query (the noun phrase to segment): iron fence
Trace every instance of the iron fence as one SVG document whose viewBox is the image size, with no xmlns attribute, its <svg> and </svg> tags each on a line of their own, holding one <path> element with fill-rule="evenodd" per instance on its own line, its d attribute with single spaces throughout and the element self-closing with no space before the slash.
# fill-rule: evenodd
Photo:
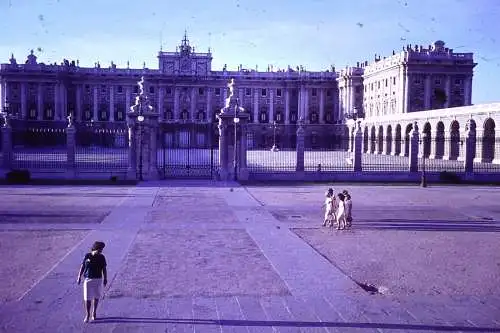
<svg viewBox="0 0 500 333">
<path fill-rule="evenodd" d="M 31 169 L 42 170 L 45 172 L 63 172 L 66 168 L 67 160 L 66 137 L 65 126 L 64 122 L 36 122 L 12 120 L 12 167 L 15 169 Z"/>
<path fill-rule="evenodd" d="M 109 173 L 126 172 L 128 168 L 128 146 L 129 142 L 128 137 L 128 129 L 125 122 L 120 122 L 111 123 L 105 122 L 95 122 L 90 122 L 75 124 L 75 169 L 79 172 L 100 172 Z"/>
</svg>

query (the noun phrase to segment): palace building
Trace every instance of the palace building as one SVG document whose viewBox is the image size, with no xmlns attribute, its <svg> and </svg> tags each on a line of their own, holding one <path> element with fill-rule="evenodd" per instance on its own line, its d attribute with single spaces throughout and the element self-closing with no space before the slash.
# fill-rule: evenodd
<svg viewBox="0 0 500 333">
<path fill-rule="evenodd" d="M 227 93 L 227 83 L 231 78 L 235 78 L 239 104 L 250 114 L 249 143 L 256 147 L 268 147 L 273 137 L 273 124 L 279 128 L 278 139 L 283 147 L 294 140 L 295 125 L 299 119 L 304 119 L 308 139 L 306 145 L 322 145 L 346 134 L 346 120 L 350 118 L 370 117 L 470 105 L 474 63 L 472 53 L 456 53 L 445 47 L 444 42 L 438 41 L 427 48 L 407 45 L 402 51 L 383 58 L 376 56 L 373 62 L 365 61 L 338 71 L 333 66 L 323 71 L 311 72 L 300 66 L 276 69 L 269 65 L 266 71 L 245 68 L 214 70 L 212 66 L 212 52 L 197 53 L 185 34 L 175 52 L 158 52 L 158 69 L 142 68 L 118 68 L 113 62 L 106 68 L 97 63 L 91 68 L 80 66 L 78 61 L 66 60 L 59 64 L 47 64 L 39 61 L 32 51 L 23 63 L 18 63 L 14 55 L 0 68 L 1 106 L 14 118 L 42 124 L 66 121 L 66 116 L 71 114 L 75 123 L 93 122 L 98 123 L 126 123 L 126 116 L 138 92 L 137 82 L 144 75 L 148 96 L 159 115 L 160 122 L 181 127 L 196 124 L 213 124 L 216 120 L 216 114 L 223 108 Z"/>
</svg>

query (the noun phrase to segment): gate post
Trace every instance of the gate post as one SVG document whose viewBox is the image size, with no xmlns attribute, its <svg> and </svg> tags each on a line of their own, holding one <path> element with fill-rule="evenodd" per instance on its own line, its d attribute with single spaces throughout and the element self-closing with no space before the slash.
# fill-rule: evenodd
<svg viewBox="0 0 500 333">
<path fill-rule="evenodd" d="M 3 170 L 7 172 L 11 170 L 12 166 L 13 158 L 12 131 L 9 120 L 8 115 L 4 113 L 3 116 L 3 125 L 1 129 L 2 139 L 2 157 L 3 157 L 2 161 L 3 165 L 2 164 Z"/>
<path fill-rule="evenodd" d="M 476 123 L 470 120 L 466 123 L 465 144 L 465 152 L 464 165 L 464 169 L 467 179 L 473 179 L 474 166 L 474 160 L 476 153 Z"/>
<path fill-rule="evenodd" d="M 410 132 L 409 153 L 409 172 L 418 172 L 418 162 L 419 140 L 419 130 L 417 122 L 414 122 L 412 131 Z"/>
<path fill-rule="evenodd" d="M 75 161 L 76 149 L 76 130 L 72 121 L 72 116 L 71 114 L 67 116 L 68 124 L 66 130 L 66 143 L 67 153 L 66 176 L 67 178 L 72 179 L 76 177 L 76 165 Z"/>
<path fill-rule="evenodd" d="M 362 167 L 363 145 L 363 130 L 361 127 L 361 121 L 357 121 L 357 123 L 353 138 L 354 143 L 353 148 L 353 171 L 356 172 L 362 172 Z"/>
<path fill-rule="evenodd" d="M 230 172 L 229 165 L 236 162 L 235 169 L 236 172 L 235 179 L 242 180 L 248 180 L 248 174 L 246 156 L 246 128 L 249 116 L 245 109 L 239 106 L 239 100 L 234 94 L 235 85 L 233 77 L 228 85 L 229 91 L 229 95 L 225 102 L 225 106 L 217 116 L 219 120 L 219 138 L 220 180 L 229 180 Z M 238 139 L 240 145 L 240 149 L 235 149 L 236 154 L 240 156 L 233 156 L 233 161 L 228 161 L 229 151 L 229 134 L 227 130 L 229 123 L 233 123 L 233 128 L 235 132 L 234 137 L 234 145 L 238 145 Z M 238 126 L 240 130 L 239 139 L 237 133 Z"/>
<path fill-rule="evenodd" d="M 132 151 L 130 155 L 134 159 L 131 164 L 135 163 L 136 169 L 138 165 L 139 176 L 139 180 L 152 180 L 160 178 L 157 163 L 157 135 L 159 114 L 155 112 L 149 101 L 144 88 L 144 77 L 138 82 L 139 90 L 139 94 L 136 98 L 135 104 L 130 107 L 130 112 L 127 113 L 129 124 L 129 128 L 133 129 L 129 132 Z"/>
<path fill-rule="evenodd" d="M 305 137 L 304 121 L 301 117 L 297 123 L 298 123 L 298 127 L 296 133 L 296 172 L 299 173 L 304 173 L 304 156 L 305 144 L 305 140 L 304 135 Z M 299 179 L 303 179 L 303 174 L 299 176 Z"/>
</svg>

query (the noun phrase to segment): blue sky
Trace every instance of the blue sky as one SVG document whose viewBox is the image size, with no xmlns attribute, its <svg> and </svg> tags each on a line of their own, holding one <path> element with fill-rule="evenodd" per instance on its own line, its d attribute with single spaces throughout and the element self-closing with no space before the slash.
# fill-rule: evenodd
<svg viewBox="0 0 500 333">
<path fill-rule="evenodd" d="M 112 0 L 0 0 L 0 28 L 3 33 L 0 45 L 0 62 L 6 63 L 12 51 L 19 62 L 23 62 L 30 49 L 35 49 L 40 62 L 59 62 L 63 59 L 80 60 L 80 65 L 91 66 L 97 61 L 107 67 L 113 60 L 120 68 L 130 61 L 131 67 L 141 67 L 144 61 L 149 68 L 158 68 L 156 58 L 161 38 L 164 50 L 175 50 L 186 28 L 192 45 L 201 53 L 212 47 L 214 69 L 222 69 L 224 64 L 235 70 L 240 63 L 246 68 L 266 69 L 268 64 L 280 67 L 302 65 L 308 70 L 326 70 L 332 63 L 338 68 L 354 64 L 358 61 L 372 60 L 375 54 L 388 55 L 408 44 L 428 45 L 439 38 L 457 52 L 475 52 L 476 66 L 473 89 L 473 104 L 500 101 L 498 79 L 500 75 L 500 0 L 294 0 L 196 1 L 144 0 L 138 1 Z"/>
</svg>

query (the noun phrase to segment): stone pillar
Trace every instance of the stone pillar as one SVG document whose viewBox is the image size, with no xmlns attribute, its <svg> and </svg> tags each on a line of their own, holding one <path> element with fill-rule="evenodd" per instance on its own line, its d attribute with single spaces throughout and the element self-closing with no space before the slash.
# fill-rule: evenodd
<svg viewBox="0 0 500 333">
<path fill-rule="evenodd" d="M 37 120 L 41 121 L 44 117 L 44 103 L 43 88 L 43 84 L 41 83 L 38 84 L 37 99 Z"/>
<path fill-rule="evenodd" d="M 471 99 L 472 91 L 472 82 L 473 78 L 472 74 L 465 78 L 464 85 L 464 93 L 465 95 L 464 100 L 465 106 L 472 105 Z"/>
<path fill-rule="evenodd" d="M 247 136 L 248 120 L 240 118 L 240 151 L 239 162 L 238 179 L 244 181 L 248 180 L 249 176 L 247 165 Z"/>
<path fill-rule="evenodd" d="M 110 92 L 109 99 L 109 120 L 110 122 L 114 122 L 115 120 L 115 115 L 114 90 L 114 86 L 110 84 L 109 89 L 110 89 L 109 94 Z"/>
<path fill-rule="evenodd" d="M 228 163 L 228 152 L 227 129 L 227 125 L 225 121 L 221 118 L 219 118 L 218 131 L 219 129 L 219 161 L 220 165 L 219 176 L 220 180 L 224 180 L 227 181 L 229 176 Z"/>
<path fill-rule="evenodd" d="M 191 121 L 194 122 L 195 122 L 197 118 L 196 115 L 196 100 L 195 87 L 193 87 L 191 88 L 190 97 L 190 109 Z"/>
<path fill-rule="evenodd" d="M 207 87 L 206 92 L 206 105 L 207 121 L 208 123 L 212 123 L 213 115 L 212 105 L 211 101 L 212 95 L 212 89 L 209 87 Z"/>
<path fill-rule="evenodd" d="M 64 83 L 61 83 L 60 86 L 60 113 L 59 120 L 62 120 L 66 118 L 68 114 L 67 105 L 67 89 Z"/>
<path fill-rule="evenodd" d="M 418 164 L 419 140 L 419 130 L 417 122 L 414 122 L 412 131 L 410 133 L 409 155 L 409 171 L 412 172 L 418 172 Z"/>
<path fill-rule="evenodd" d="M 91 119 L 95 121 L 100 118 L 98 118 L 98 88 L 99 87 L 95 86 L 93 88 L 93 113 Z"/>
<path fill-rule="evenodd" d="M 269 117 L 268 119 L 271 124 L 274 120 L 274 89 L 270 88 L 269 89 Z"/>
<path fill-rule="evenodd" d="M 21 118 L 22 120 L 27 119 L 27 84 L 24 82 L 22 82 L 21 85 Z"/>
<path fill-rule="evenodd" d="M 158 99 L 157 108 L 159 116 L 159 121 L 163 121 L 165 116 L 164 111 L 164 103 L 165 87 L 161 86 L 159 86 L 158 89 Z"/>
<path fill-rule="evenodd" d="M 259 99 L 258 88 L 254 88 L 253 114 L 254 114 L 253 121 L 255 123 L 259 123 Z"/>
<path fill-rule="evenodd" d="M 324 88 L 321 87 L 319 90 L 320 90 L 319 103 L 319 120 L 320 124 L 324 124 L 325 123 L 324 114 Z"/>
<path fill-rule="evenodd" d="M 74 119 L 80 119 L 80 121 L 84 121 L 85 118 L 83 113 L 82 106 L 82 85 L 80 84 L 79 83 L 76 87 L 76 107 L 75 105 L 76 118 L 73 114 Z"/>
<path fill-rule="evenodd" d="M 286 88 L 285 91 L 285 125 L 288 125 L 290 122 L 290 99 L 289 88 Z"/>
<path fill-rule="evenodd" d="M 179 92 L 179 87 L 174 87 L 174 102 L 173 119 L 176 120 L 180 120 L 179 100 L 180 90 Z"/>
<path fill-rule="evenodd" d="M 58 82 L 56 82 L 54 86 L 54 118 L 55 120 L 59 120 L 62 119 L 61 110 L 61 94 L 60 83 Z"/>
<path fill-rule="evenodd" d="M 465 151 L 464 164 L 464 168 L 466 175 L 472 174 L 474 170 L 473 164 L 476 153 L 476 125 L 470 121 L 466 126 L 465 141 Z"/>
<path fill-rule="evenodd" d="M 2 137 L 2 166 L 4 170 L 12 170 L 12 163 L 14 158 L 13 154 L 12 133 L 12 129 L 8 119 L 6 122 L 4 118 L 4 123 L 1 129 Z"/>
<path fill-rule="evenodd" d="M 305 140 L 305 136 L 304 121 L 303 119 L 299 119 L 298 123 L 297 121 L 298 126 L 296 134 L 296 171 L 299 172 L 304 172 L 304 162 Z"/>
<path fill-rule="evenodd" d="M 157 163 L 157 143 L 156 141 L 158 129 L 158 114 L 154 112 L 143 112 L 147 110 L 144 107 L 142 114 L 144 119 L 141 123 L 138 119 L 139 114 L 136 110 L 128 113 L 129 133 L 129 139 L 131 143 L 129 149 L 129 177 L 136 178 L 141 179 L 141 171 L 143 180 L 151 180 L 158 179 L 159 175 Z"/>
<path fill-rule="evenodd" d="M 445 131 L 444 136 L 444 147 L 443 160 L 450 160 L 454 159 L 451 157 L 451 135 L 449 131 Z"/>
<path fill-rule="evenodd" d="M 431 106 L 431 96 L 432 98 L 431 91 L 431 76 L 430 74 L 426 74 L 425 76 L 424 87 L 424 110 L 430 110 Z"/>
<path fill-rule="evenodd" d="M 76 177 L 76 165 L 75 161 L 76 151 L 76 130 L 71 121 L 66 130 L 66 139 L 67 153 L 66 176 L 68 179 L 72 179 Z"/>
<path fill-rule="evenodd" d="M 130 86 L 126 86 L 125 97 L 125 111 L 127 114 L 130 110 L 131 104 L 131 88 Z"/>
<path fill-rule="evenodd" d="M 359 121 L 358 120 L 357 125 L 354 134 L 353 160 L 353 171 L 356 172 L 362 172 L 362 166 L 363 144 L 363 131 L 361 127 L 361 122 Z"/>
<path fill-rule="evenodd" d="M 451 76 L 449 75 L 447 75 L 445 79 L 445 85 L 446 101 L 444 105 L 444 108 L 449 108 L 451 96 Z"/>
</svg>

